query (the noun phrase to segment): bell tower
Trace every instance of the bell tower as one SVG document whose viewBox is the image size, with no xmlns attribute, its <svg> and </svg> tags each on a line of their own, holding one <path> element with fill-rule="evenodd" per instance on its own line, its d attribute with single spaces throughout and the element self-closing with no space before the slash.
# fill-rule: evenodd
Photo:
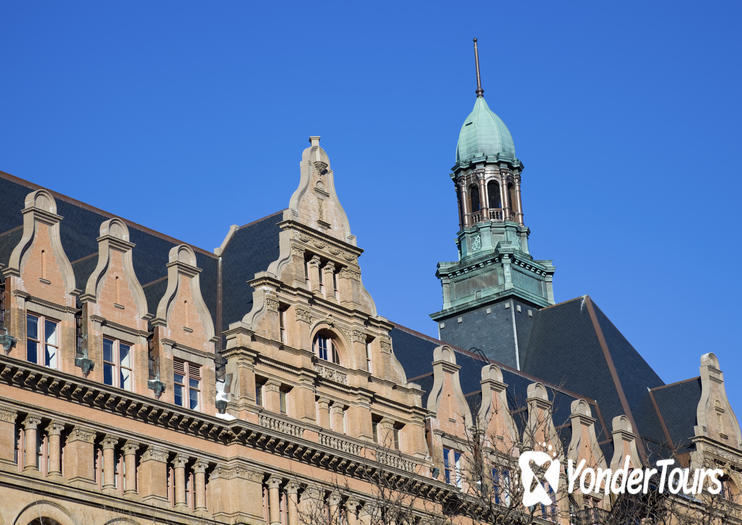
<svg viewBox="0 0 742 525">
<path fill-rule="evenodd" d="M 441 281 L 443 294 L 443 308 L 430 316 L 438 323 L 440 339 L 465 349 L 483 353 L 489 358 L 516 368 L 520 367 L 535 310 L 554 303 L 552 284 L 554 267 L 549 260 L 536 260 L 531 256 L 528 245 L 529 229 L 525 226 L 521 192 L 523 165 L 516 156 L 513 139 L 505 124 L 487 105 L 481 83 L 477 39 L 474 39 L 477 88 L 474 108 L 461 127 L 456 152 L 456 161 L 451 174 L 458 204 L 459 230 L 457 235 L 458 261 L 438 263 L 436 275 Z"/>
</svg>

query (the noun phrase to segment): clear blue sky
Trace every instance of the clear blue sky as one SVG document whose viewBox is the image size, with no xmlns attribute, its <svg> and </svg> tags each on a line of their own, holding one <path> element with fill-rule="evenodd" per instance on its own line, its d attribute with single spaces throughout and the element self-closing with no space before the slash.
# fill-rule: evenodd
<svg viewBox="0 0 742 525">
<path fill-rule="evenodd" d="M 0 169 L 207 249 L 218 247 L 231 224 L 243 224 L 285 207 L 298 181 L 300 155 L 309 135 L 319 134 L 335 169 L 336 186 L 361 247 L 364 280 L 383 316 L 435 336 L 436 328 L 427 315 L 441 307 L 440 286 L 434 275 L 437 260 L 455 260 L 456 204 L 450 176 L 459 128 L 475 101 L 471 37 L 479 36 L 485 97 L 510 128 L 525 168 L 523 201 L 534 256 L 555 260 L 555 293 L 559 301 L 589 293 L 667 383 L 697 375 L 700 355 L 711 350 L 719 356 L 733 404 L 742 417 L 742 371 L 740 353 L 740 180 L 741 2 L 421 2 L 44 2 L 24 1 L 0 2 Z"/>
</svg>

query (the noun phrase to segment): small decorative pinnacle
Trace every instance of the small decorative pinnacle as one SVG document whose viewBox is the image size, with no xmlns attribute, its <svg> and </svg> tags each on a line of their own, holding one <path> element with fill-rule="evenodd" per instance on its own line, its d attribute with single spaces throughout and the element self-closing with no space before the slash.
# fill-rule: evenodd
<svg viewBox="0 0 742 525">
<path fill-rule="evenodd" d="M 484 90 L 481 85 L 480 69 L 479 65 L 478 46 L 478 42 L 477 38 L 473 38 L 474 46 L 475 60 L 476 72 L 477 86 L 476 93 L 477 97 L 483 97 Z"/>
</svg>

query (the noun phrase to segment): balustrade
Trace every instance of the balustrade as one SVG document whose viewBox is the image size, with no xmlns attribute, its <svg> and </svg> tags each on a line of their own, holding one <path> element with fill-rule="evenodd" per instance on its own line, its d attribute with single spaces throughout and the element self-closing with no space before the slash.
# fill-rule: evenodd
<svg viewBox="0 0 742 525">
<path fill-rule="evenodd" d="M 291 435 L 297 437 L 301 437 L 303 433 L 303 427 L 280 418 L 272 416 L 267 414 L 261 413 L 259 417 L 259 424 L 268 429 Z"/>
<path fill-rule="evenodd" d="M 492 221 L 514 220 L 517 214 L 511 213 L 507 210 L 500 208 L 488 208 L 473 212 L 467 214 L 469 226 L 470 225 L 489 220 Z"/>
</svg>

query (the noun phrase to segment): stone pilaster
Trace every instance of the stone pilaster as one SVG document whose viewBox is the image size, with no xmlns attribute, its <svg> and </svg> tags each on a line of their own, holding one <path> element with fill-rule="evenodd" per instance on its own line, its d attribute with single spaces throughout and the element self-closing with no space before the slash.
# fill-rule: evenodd
<svg viewBox="0 0 742 525">
<path fill-rule="evenodd" d="M 95 459 L 94 450 L 95 432 L 89 429 L 82 427 L 74 427 L 66 439 L 63 458 L 65 477 L 72 483 L 80 483 L 94 485 L 95 481 Z"/>
<path fill-rule="evenodd" d="M 140 483 L 139 488 L 139 493 L 145 502 L 163 503 L 167 503 L 168 499 L 167 486 L 167 462 L 168 452 L 163 448 L 150 445 L 142 455 L 140 465 L 139 479 Z"/>
<path fill-rule="evenodd" d="M 210 478 L 208 496 L 208 506 L 214 518 L 220 521 L 227 521 L 231 523 L 264 523 L 262 502 L 263 498 L 263 473 L 251 470 L 239 465 L 226 464 L 228 465 L 218 465 L 211 474 Z"/>
<path fill-rule="evenodd" d="M 15 457 L 14 452 L 15 450 L 15 424 L 17 417 L 17 412 L 13 409 L 4 407 L 0 407 L 0 462 L 5 463 L 15 463 Z"/>
</svg>

